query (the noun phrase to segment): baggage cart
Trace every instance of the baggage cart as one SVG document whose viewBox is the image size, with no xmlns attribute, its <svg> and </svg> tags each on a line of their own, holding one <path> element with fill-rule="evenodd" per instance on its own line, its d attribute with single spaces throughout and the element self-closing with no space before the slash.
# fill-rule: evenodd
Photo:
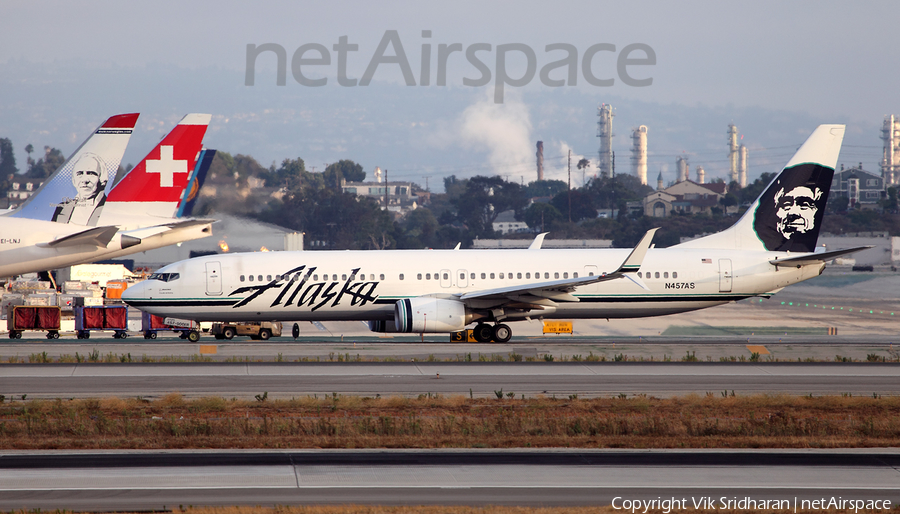
<svg viewBox="0 0 900 514">
<path fill-rule="evenodd" d="M 10 339 L 20 339 L 24 331 L 28 330 L 43 331 L 47 331 L 47 339 L 58 339 L 61 321 L 61 314 L 59 306 L 19 306 L 11 305 L 8 307 L 7 326 Z"/>
<path fill-rule="evenodd" d="M 114 339 L 125 339 L 127 335 L 128 311 L 127 306 L 77 306 L 74 308 L 76 337 L 79 339 L 86 339 L 90 338 L 90 332 L 100 330 L 110 330 L 114 331 Z"/>
<path fill-rule="evenodd" d="M 145 339 L 156 339 L 159 331 L 170 331 L 178 333 L 182 339 L 187 339 L 194 343 L 200 340 L 200 327 L 199 323 L 191 320 L 157 316 L 146 312 L 142 312 L 142 331 Z"/>
</svg>

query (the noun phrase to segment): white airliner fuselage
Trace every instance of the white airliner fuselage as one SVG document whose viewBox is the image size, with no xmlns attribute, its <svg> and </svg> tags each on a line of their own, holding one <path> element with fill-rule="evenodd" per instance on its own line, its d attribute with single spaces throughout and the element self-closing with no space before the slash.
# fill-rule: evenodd
<svg viewBox="0 0 900 514">
<path fill-rule="evenodd" d="M 416 297 L 461 298 L 467 293 L 544 284 L 614 272 L 630 250 L 578 250 L 419 250 L 375 252 L 353 252 L 329 251 L 277 252 L 207 256 L 170 265 L 159 271 L 167 281 L 153 280 L 140 284 L 140 298 L 131 290 L 128 303 L 158 314 L 200 320 L 245 321 L 254 320 L 393 320 L 396 301 Z M 671 314 L 709 307 L 754 296 L 767 296 L 788 285 L 820 275 L 825 264 L 775 266 L 769 261 L 797 254 L 725 250 L 648 249 L 637 277 L 649 290 L 629 280 L 619 280 L 576 286 L 569 301 L 554 300 L 553 305 L 507 313 L 499 319 L 547 318 L 623 318 Z M 470 307 L 478 309 L 478 299 L 469 300 Z M 529 298 L 520 303 L 534 306 L 536 300 Z M 486 299 L 487 309 L 497 302 Z"/>
</svg>

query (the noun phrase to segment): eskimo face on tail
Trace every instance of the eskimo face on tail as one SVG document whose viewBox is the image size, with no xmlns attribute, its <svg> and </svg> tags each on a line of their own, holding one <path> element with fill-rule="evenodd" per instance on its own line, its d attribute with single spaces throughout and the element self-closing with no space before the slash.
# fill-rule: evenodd
<svg viewBox="0 0 900 514">
<path fill-rule="evenodd" d="M 805 163 L 785 169 L 761 196 L 755 214 L 754 229 L 768 251 L 813 252 L 824 215 L 825 207 L 834 171 L 830 168 L 815 164 Z"/>
</svg>

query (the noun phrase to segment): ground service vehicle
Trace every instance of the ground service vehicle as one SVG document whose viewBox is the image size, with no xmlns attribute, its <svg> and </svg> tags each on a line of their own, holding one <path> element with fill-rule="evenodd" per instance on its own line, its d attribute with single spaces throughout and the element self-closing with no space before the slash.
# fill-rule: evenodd
<svg viewBox="0 0 900 514">
<path fill-rule="evenodd" d="M 267 340 L 273 337 L 280 337 L 282 334 L 282 324 L 279 322 L 262 322 L 258 323 L 213 323 L 210 333 L 214 335 L 216 339 L 231 339 L 236 336 L 248 336 L 252 339 L 257 340 Z"/>
</svg>

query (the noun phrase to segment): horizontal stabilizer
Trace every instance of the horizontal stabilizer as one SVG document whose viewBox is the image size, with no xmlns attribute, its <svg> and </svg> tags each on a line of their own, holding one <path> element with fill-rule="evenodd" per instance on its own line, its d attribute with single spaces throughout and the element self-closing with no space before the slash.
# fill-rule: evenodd
<svg viewBox="0 0 900 514">
<path fill-rule="evenodd" d="M 98 247 L 106 247 L 118 231 L 118 227 L 112 226 L 107 226 L 103 227 L 98 227 L 75 233 L 46 243 L 42 243 L 37 246 L 56 248 L 84 245 L 90 245 Z"/>
<path fill-rule="evenodd" d="M 775 259 L 768 262 L 774 265 L 798 265 L 822 263 L 836 258 L 845 255 L 872 248 L 872 245 L 863 246 L 827 252 L 823 252 L 811 254 L 807 254 L 795 257 L 791 257 L 783 259 Z"/>
</svg>

